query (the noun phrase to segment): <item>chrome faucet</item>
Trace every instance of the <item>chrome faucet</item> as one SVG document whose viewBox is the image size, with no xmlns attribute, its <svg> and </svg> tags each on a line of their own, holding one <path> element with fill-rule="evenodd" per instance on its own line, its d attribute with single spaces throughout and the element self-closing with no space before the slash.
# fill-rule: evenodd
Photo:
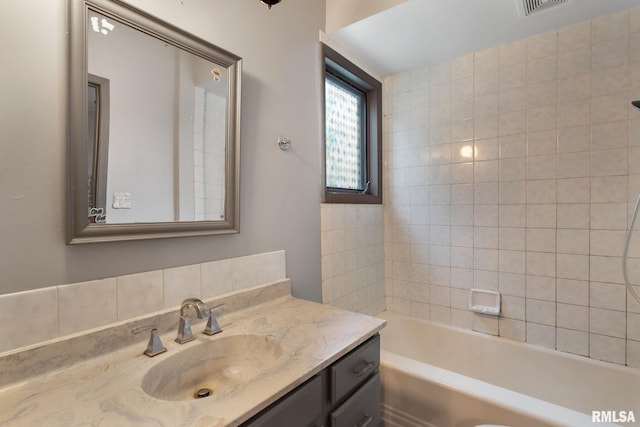
<svg viewBox="0 0 640 427">
<path fill-rule="evenodd" d="M 209 309 L 205 303 L 199 299 L 195 298 L 188 298 L 182 302 L 180 310 L 180 319 L 176 341 L 181 344 L 191 341 L 195 339 L 191 329 L 191 322 L 188 316 L 188 310 L 191 306 L 194 308 L 198 319 L 202 319 L 209 318 L 211 314 Z"/>
<path fill-rule="evenodd" d="M 214 317 L 214 312 L 220 309 L 225 307 L 225 304 L 220 304 L 210 309 L 210 315 L 205 329 L 202 333 L 209 335 L 213 335 L 223 331 L 222 330 L 215 316 Z"/>
<path fill-rule="evenodd" d="M 144 354 L 150 357 L 153 357 L 159 354 L 166 352 L 167 350 L 163 345 L 160 338 L 157 328 L 155 324 L 150 324 L 133 328 L 131 331 L 132 334 L 138 334 L 143 331 L 150 330 L 150 337 Z"/>
</svg>

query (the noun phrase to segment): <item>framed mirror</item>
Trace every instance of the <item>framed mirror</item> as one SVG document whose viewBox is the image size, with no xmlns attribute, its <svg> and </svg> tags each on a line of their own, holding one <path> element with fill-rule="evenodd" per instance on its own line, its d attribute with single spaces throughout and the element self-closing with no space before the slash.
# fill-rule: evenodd
<svg viewBox="0 0 640 427">
<path fill-rule="evenodd" d="M 239 233 L 239 185 L 241 58 L 118 0 L 69 1 L 70 37 L 68 156 L 68 244 L 231 233 Z"/>
</svg>

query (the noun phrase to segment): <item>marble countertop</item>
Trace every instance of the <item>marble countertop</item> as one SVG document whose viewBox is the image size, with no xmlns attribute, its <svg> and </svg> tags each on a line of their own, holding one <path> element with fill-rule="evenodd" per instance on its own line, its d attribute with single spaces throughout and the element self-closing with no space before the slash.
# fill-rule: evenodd
<svg viewBox="0 0 640 427">
<path fill-rule="evenodd" d="M 384 327 L 384 320 L 292 297 L 286 292 L 271 292 L 271 299 L 264 301 L 253 297 L 245 298 L 245 304 L 235 304 L 218 319 L 224 332 L 211 336 L 200 334 L 205 321 L 193 322 L 195 341 L 181 345 L 175 342 L 175 329 L 170 329 L 160 337 L 168 351 L 151 359 L 142 353 L 146 347 L 146 333 L 135 342 L 105 354 L 84 358 L 73 358 L 72 362 L 55 365 L 39 374 L 36 366 L 48 365 L 47 352 L 59 360 L 60 349 L 66 347 L 63 339 L 49 349 L 45 345 L 26 354 L 19 352 L 0 358 L 0 369 L 5 370 L 24 371 L 24 381 L 17 372 L 11 381 L 0 382 L 0 426 L 202 426 L 215 427 L 239 425 L 344 355 Z M 274 367 L 257 376 L 246 385 L 224 394 L 197 400 L 173 401 L 160 400 L 150 396 L 141 387 L 143 377 L 148 370 L 164 360 L 189 348 L 230 336 L 248 334 L 273 336 L 281 346 L 282 352 Z M 126 323 L 102 342 L 90 337 L 75 337 L 74 343 L 68 345 L 73 353 L 84 350 L 90 354 L 100 354 L 100 346 L 105 346 L 125 329 L 130 330 L 134 323 Z M 212 303 L 225 302 L 223 297 Z"/>
</svg>

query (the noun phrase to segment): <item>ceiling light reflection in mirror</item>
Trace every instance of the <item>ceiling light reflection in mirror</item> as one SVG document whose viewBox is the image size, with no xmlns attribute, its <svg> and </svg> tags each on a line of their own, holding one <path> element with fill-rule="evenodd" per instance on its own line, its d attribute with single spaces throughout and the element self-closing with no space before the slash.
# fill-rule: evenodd
<svg viewBox="0 0 640 427">
<path fill-rule="evenodd" d="M 94 32 L 97 32 L 106 35 L 116 27 L 105 18 L 99 19 L 96 15 L 90 18 L 91 26 Z"/>
</svg>

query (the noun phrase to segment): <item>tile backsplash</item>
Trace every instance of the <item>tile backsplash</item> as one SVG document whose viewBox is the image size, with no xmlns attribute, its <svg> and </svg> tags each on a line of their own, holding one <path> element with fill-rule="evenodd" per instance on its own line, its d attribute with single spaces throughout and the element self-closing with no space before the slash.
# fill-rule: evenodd
<svg viewBox="0 0 640 427">
<path fill-rule="evenodd" d="M 0 322 L 3 326 L 0 330 L 0 352 L 6 351 L 144 315 L 157 311 L 177 306 L 186 298 L 193 297 L 204 299 L 286 278 L 286 262 L 284 250 L 266 253 L 109 278 L 46 288 L 0 296 Z"/>
<path fill-rule="evenodd" d="M 385 244 L 387 308 L 405 314 L 616 363 L 640 367 L 640 305 L 627 294 L 622 276 L 622 255 L 625 233 L 640 185 L 640 113 L 631 109 L 630 100 L 640 98 L 640 8 L 636 8 L 460 57 L 447 62 L 385 78 Z M 504 296 L 500 318 L 469 312 L 469 289 L 473 287 L 498 291 Z M 638 234 L 629 264 L 632 281 L 640 283 Z"/>
</svg>

